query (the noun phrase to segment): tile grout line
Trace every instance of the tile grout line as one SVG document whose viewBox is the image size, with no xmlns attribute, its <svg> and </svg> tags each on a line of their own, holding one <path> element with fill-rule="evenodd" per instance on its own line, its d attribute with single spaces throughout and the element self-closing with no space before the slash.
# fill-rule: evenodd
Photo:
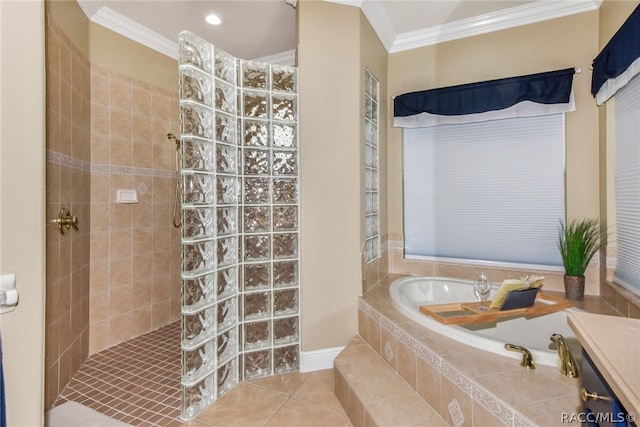
<svg viewBox="0 0 640 427">
<path fill-rule="evenodd" d="M 90 356 L 83 364 L 67 387 L 61 393 L 56 402 L 76 400 L 99 412 L 108 412 L 117 419 L 138 422 L 143 425 L 161 423 L 180 423 L 180 366 L 180 352 L 171 350 L 180 336 L 179 322 L 175 322 L 121 343 Z M 168 385 L 174 383 L 173 387 Z"/>
</svg>

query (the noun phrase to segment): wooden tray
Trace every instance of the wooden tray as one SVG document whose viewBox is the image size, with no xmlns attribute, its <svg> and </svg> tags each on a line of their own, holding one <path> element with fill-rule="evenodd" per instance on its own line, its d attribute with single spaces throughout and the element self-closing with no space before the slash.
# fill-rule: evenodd
<svg viewBox="0 0 640 427">
<path fill-rule="evenodd" d="M 555 297 L 539 292 L 533 306 L 508 310 L 492 309 L 485 311 L 479 309 L 481 305 L 481 302 L 439 304 L 433 305 L 424 305 L 419 307 L 421 313 L 431 316 L 440 323 L 447 324 L 456 324 L 460 325 L 481 323 L 497 321 L 501 318 L 516 315 L 523 315 L 527 317 L 531 317 L 543 315 L 563 310 L 572 306 L 572 303 L 566 299 Z M 489 307 L 491 301 L 485 301 L 485 306 Z M 548 301 L 552 303 L 541 302 L 540 300 Z"/>
</svg>

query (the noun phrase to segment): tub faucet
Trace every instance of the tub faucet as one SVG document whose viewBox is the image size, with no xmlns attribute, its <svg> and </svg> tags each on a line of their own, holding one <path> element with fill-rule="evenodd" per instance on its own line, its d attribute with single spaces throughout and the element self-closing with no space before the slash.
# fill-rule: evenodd
<svg viewBox="0 0 640 427">
<path fill-rule="evenodd" d="M 507 343 L 503 346 L 507 350 L 513 351 L 517 351 L 522 353 L 522 358 L 520 366 L 524 367 L 528 369 L 536 369 L 533 357 L 530 351 L 526 348 L 518 345 Z"/>
<path fill-rule="evenodd" d="M 577 365 L 570 349 L 565 339 L 562 335 L 556 333 L 551 336 L 550 340 L 556 344 L 559 357 L 559 369 L 562 373 L 570 378 L 575 378 L 579 377 L 579 373 Z"/>
</svg>

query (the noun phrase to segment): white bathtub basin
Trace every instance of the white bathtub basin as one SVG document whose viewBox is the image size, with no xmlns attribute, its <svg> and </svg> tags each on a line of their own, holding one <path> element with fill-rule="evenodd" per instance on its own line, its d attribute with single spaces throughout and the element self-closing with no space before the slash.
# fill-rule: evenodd
<svg viewBox="0 0 640 427">
<path fill-rule="evenodd" d="M 567 312 L 580 309 L 573 308 L 529 319 L 525 317 L 512 317 L 493 323 L 486 323 L 467 326 L 445 325 L 419 311 L 419 306 L 448 303 L 478 301 L 473 292 L 472 281 L 438 277 L 407 277 L 393 281 L 389 290 L 392 303 L 402 314 L 436 332 L 463 343 L 480 349 L 513 358 L 521 358 L 521 354 L 503 349 L 506 342 L 526 347 L 532 354 L 536 364 L 552 366 L 558 366 L 558 357 L 555 345 L 550 340 L 550 336 L 555 333 L 563 335 L 567 341 L 577 361 L 580 356 L 580 345 L 567 322 Z M 495 286 L 491 294 L 497 291 Z"/>
</svg>

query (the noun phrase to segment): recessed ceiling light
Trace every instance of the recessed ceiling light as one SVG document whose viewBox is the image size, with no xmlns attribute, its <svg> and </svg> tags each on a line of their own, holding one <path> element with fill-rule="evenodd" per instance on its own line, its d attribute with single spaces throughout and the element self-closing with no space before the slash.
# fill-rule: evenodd
<svg viewBox="0 0 640 427">
<path fill-rule="evenodd" d="M 212 25 L 220 25 L 222 22 L 221 18 L 215 14 L 210 14 L 205 17 L 206 22 Z"/>
</svg>

